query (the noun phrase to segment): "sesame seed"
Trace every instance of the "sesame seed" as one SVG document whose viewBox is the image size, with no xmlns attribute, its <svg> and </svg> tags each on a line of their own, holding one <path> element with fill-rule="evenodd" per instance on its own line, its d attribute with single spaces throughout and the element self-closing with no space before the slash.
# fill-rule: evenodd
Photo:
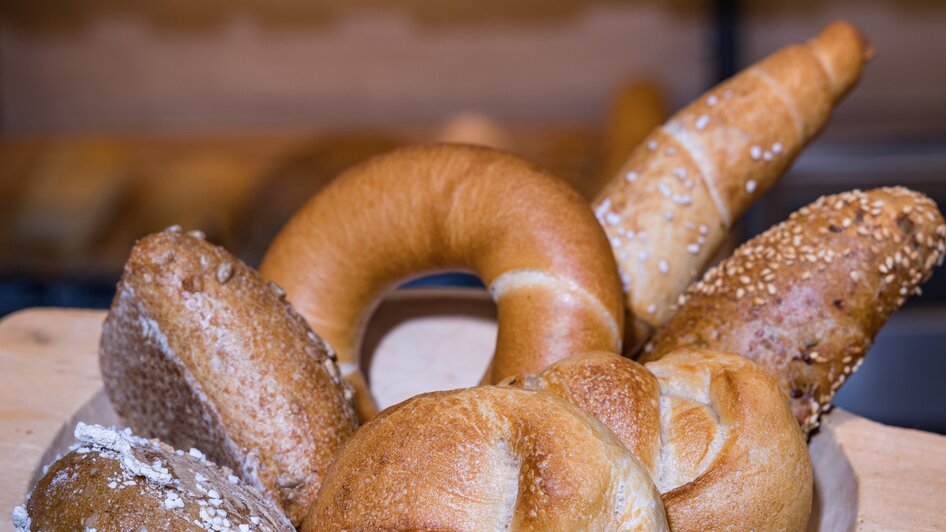
<svg viewBox="0 0 946 532">
<path fill-rule="evenodd" d="M 757 184 L 755 180 L 750 179 L 746 182 L 745 186 L 746 192 L 750 194 L 754 193 L 757 187 Z"/>
<path fill-rule="evenodd" d="M 179 233 L 182 231 L 181 226 L 175 224 L 171 226 L 164 230 L 165 233 Z"/>
<path fill-rule="evenodd" d="M 746 285 L 750 284 L 751 280 L 748 276 L 744 275 L 743 275 L 739 277 L 739 279 L 742 284 Z"/>
<path fill-rule="evenodd" d="M 202 231 L 194 229 L 196 230 L 187 231 L 187 235 L 202 240 L 204 240 L 206 237 L 205 233 Z"/>
<path fill-rule="evenodd" d="M 635 182 L 638 177 L 638 173 L 634 171 L 631 171 L 627 173 L 625 177 L 628 182 Z"/>
<path fill-rule="evenodd" d="M 692 198 L 687 194 L 682 195 L 673 195 L 672 201 L 677 204 L 682 205 L 688 205 L 692 204 Z"/>
<path fill-rule="evenodd" d="M 605 215 L 605 219 L 608 224 L 614 225 L 618 225 L 621 221 L 621 217 L 615 213 L 609 212 Z"/>
<path fill-rule="evenodd" d="M 672 194 L 672 193 L 670 189 L 666 184 L 662 182 L 658 184 L 658 188 L 662 195 L 666 198 L 670 198 Z"/>
<path fill-rule="evenodd" d="M 678 178 L 682 180 L 686 177 L 686 169 L 682 167 L 675 167 L 673 170 L 673 174 Z"/>
<path fill-rule="evenodd" d="M 857 282 L 861 279 L 861 274 L 857 271 L 856 270 L 852 270 L 849 274 L 850 279 L 855 282 Z"/>
<path fill-rule="evenodd" d="M 700 234 L 705 235 L 708 233 L 708 228 L 706 224 L 700 224 L 699 229 Z"/>
<path fill-rule="evenodd" d="M 673 215 L 672 211 L 665 211 L 663 215 L 664 219 L 669 222 L 673 220 Z"/>
<path fill-rule="evenodd" d="M 718 97 L 714 95 L 710 95 L 707 99 L 706 102 L 708 106 L 714 106 L 717 102 L 718 104 Z"/>
<path fill-rule="evenodd" d="M 286 293 L 284 289 L 276 283 L 270 280 L 268 284 L 271 290 L 277 297 L 281 299 L 285 297 Z"/>
<path fill-rule="evenodd" d="M 647 143 L 647 146 L 648 150 L 652 151 L 656 151 L 658 146 L 658 145 L 657 141 L 653 140 L 652 140 Z"/>
<path fill-rule="evenodd" d="M 671 156 L 675 154 L 676 152 L 676 148 L 672 146 L 668 146 L 665 150 L 666 155 Z"/>
<path fill-rule="evenodd" d="M 654 304 L 652 304 L 648 306 L 646 310 L 648 314 L 654 314 L 656 311 L 656 305 Z"/>
<path fill-rule="evenodd" d="M 699 117 L 696 121 L 695 126 L 697 130 L 702 130 L 708 125 L 709 121 L 709 116 L 704 114 Z"/>
<path fill-rule="evenodd" d="M 686 250 L 692 254 L 698 254 L 700 250 L 700 246 L 698 244 L 692 243 L 687 246 Z"/>
<path fill-rule="evenodd" d="M 783 150 L 783 145 L 779 142 L 774 142 L 772 146 L 772 152 L 775 154 L 780 154 Z"/>
<path fill-rule="evenodd" d="M 646 250 L 642 250 L 637 253 L 637 255 L 639 260 L 642 261 L 646 261 L 649 257 L 649 252 Z"/>
<path fill-rule="evenodd" d="M 219 283 L 223 284 L 227 282 L 232 276 L 233 272 L 233 267 L 232 263 L 228 262 L 223 262 L 218 265 L 216 272 L 216 278 Z"/>
<path fill-rule="evenodd" d="M 763 152 L 763 159 L 766 161 L 771 161 L 774 157 L 772 152 L 767 150 Z"/>
<path fill-rule="evenodd" d="M 726 90 L 723 94 L 724 98 L 728 99 L 732 97 L 733 95 L 733 91 L 731 90 Z"/>
<path fill-rule="evenodd" d="M 750 149 L 750 156 L 752 160 L 756 160 L 756 161 L 760 159 L 762 155 L 762 149 L 758 146 L 752 146 Z"/>
<path fill-rule="evenodd" d="M 669 272 L 669 266 L 666 260 L 660 260 L 658 264 L 658 269 L 660 272 L 665 274 Z"/>
</svg>

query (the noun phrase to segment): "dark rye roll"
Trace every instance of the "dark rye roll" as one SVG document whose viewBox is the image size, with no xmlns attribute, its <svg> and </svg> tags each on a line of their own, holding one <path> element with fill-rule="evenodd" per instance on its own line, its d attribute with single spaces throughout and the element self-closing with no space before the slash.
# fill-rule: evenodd
<svg viewBox="0 0 946 532">
<path fill-rule="evenodd" d="M 878 330 L 909 296 L 920 292 L 920 286 L 942 262 L 946 248 L 946 227 L 935 203 L 926 196 L 900 187 L 851 192 L 824 197 L 792 214 L 789 219 L 742 245 L 733 255 L 712 269 L 683 295 L 676 313 L 659 329 L 641 357 L 643 362 L 656 360 L 679 347 L 691 346 L 737 353 L 755 361 L 773 376 L 791 399 L 793 412 L 805 432 L 814 429 L 840 386 L 857 369 Z"/>
<path fill-rule="evenodd" d="M 132 250 L 103 330 L 100 349 L 100 363 L 106 391 L 116 410 L 138 434 L 161 439 L 176 447 L 205 449 L 212 460 L 234 470 L 236 474 L 272 498 L 295 524 L 299 524 L 321 483 L 325 470 L 338 448 L 357 428 L 351 390 L 337 368 L 333 351 L 313 333 L 304 320 L 291 309 L 279 287 L 262 279 L 258 274 L 223 249 L 205 242 L 199 232 L 184 234 L 175 228 L 143 238 Z"/>
</svg>

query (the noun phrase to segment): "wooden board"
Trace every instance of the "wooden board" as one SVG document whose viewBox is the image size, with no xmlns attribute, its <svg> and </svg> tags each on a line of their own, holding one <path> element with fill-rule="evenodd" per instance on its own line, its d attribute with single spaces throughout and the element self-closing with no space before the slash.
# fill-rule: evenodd
<svg viewBox="0 0 946 532">
<path fill-rule="evenodd" d="M 97 365 L 97 344 L 104 312 L 87 310 L 31 309 L 11 315 L 0 322 L 0 361 L 5 369 L 0 375 L 0 466 L 5 475 L 0 490 L 0 515 L 8 515 L 14 505 L 21 504 L 35 472 L 41 468 L 47 451 L 60 434 L 69 435 L 77 410 L 80 416 L 107 417 Z M 837 409 L 826 417 L 822 431 L 812 439 L 811 449 L 816 475 L 816 500 L 810 530 L 934 530 L 942 528 L 942 505 L 946 500 L 946 436 L 881 425 Z M 472 385 L 478 381 L 494 343 L 496 310 L 482 292 L 471 290 L 413 290 L 396 293 L 377 310 L 366 339 L 366 352 L 373 354 L 374 390 L 383 406 L 422 391 Z M 0 531 L 13 529 L 9 519 L 1 518 Z M 470 356 L 443 356 L 460 351 Z"/>
</svg>

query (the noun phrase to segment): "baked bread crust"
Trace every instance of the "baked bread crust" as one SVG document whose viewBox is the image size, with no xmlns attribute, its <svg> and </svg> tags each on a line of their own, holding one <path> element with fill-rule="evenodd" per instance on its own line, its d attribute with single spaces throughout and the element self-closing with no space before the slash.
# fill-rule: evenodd
<svg viewBox="0 0 946 532">
<path fill-rule="evenodd" d="M 667 530 L 662 504 L 648 473 L 609 429 L 580 409 L 548 393 L 504 387 L 482 386 L 469 389 L 420 395 L 389 408 L 361 428 L 339 454 L 328 473 L 317 500 L 305 522 L 303 531 L 342 530 L 631 530 L 650 531 Z"/>
<path fill-rule="evenodd" d="M 672 530 L 805 530 L 811 509 L 813 474 L 805 440 L 777 384 L 752 362 L 735 355 L 683 347 L 645 366 L 615 354 L 602 352 L 577 355 L 558 362 L 538 375 L 512 378 L 509 384 L 552 392 L 595 416 L 612 429 L 648 470 L 661 493 Z"/>
<path fill-rule="evenodd" d="M 178 451 L 156 440 L 147 440 L 132 435 L 130 431 L 119 431 L 81 423 L 76 427 L 76 435 L 80 442 L 75 450 L 53 463 L 33 489 L 25 506 L 14 510 L 14 520 L 18 530 L 98 530 L 103 532 L 139 530 L 262 530 L 293 532 L 293 526 L 266 498 L 234 476 L 229 469 L 219 467 L 208 461 L 198 449 Z"/>
<path fill-rule="evenodd" d="M 221 248 L 205 242 L 199 234 L 183 234 L 177 229 L 144 237 L 132 250 L 102 332 L 100 362 L 105 388 L 114 407 L 137 433 L 162 439 L 179 448 L 205 448 L 212 460 L 237 472 L 239 476 L 273 498 L 295 524 L 300 523 L 337 448 L 353 433 L 357 424 L 347 383 L 341 377 L 330 350 L 282 298 L 282 291 Z"/>
<path fill-rule="evenodd" d="M 793 412 L 806 433 L 817 426 L 820 415 L 827 410 L 837 390 L 859 366 L 873 338 L 892 313 L 927 280 L 946 252 L 946 226 L 934 202 L 924 195 L 898 186 L 826 196 L 792 214 L 789 219 L 740 246 L 733 255 L 712 269 L 682 297 L 682 304 L 670 320 L 658 330 L 640 360 L 654 361 L 684 345 L 737 353 L 759 363 L 791 398 Z"/>
<path fill-rule="evenodd" d="M 616 268 L 603 231 L 584 200 L 564 183 L 533 164 L 494 149 L 460 145 L 425 145 L 400 149 L 369 160 L 341 175 L 310 200 L 277 236 L 262 262 L 261 274 L 285 287 L 292 304 L 337 351 L 345 372 L 358 389 L 360 414 L 366 419 L 376 412 L 358 365 L 361 333 L 380 297 L 406 279 L 432 270 L 471 269 L 480 275 L 497 304 L 499 326 L 496 353 L 484 382 L 525 371 L 539 371 L 549 364 L 579 350 L 620 350 L 623 327 L 622 297 Z"/>
<path fill-rule="evenodd" d="M 672 304 L 698 276 L 719 249 L 736 219 L 780 178 L 803 147 L 815 137 L 829 119 L 832 108 L 855 83 L 872 50 L 856 28 L 844 22 L 834 22 L 808 43 L 784 48 L 715 87 L 675 115 L 642 142 L 594 202 L 595 210 L 610 239 L 623 281 L 627 313 L 624 347 L 627 352 L 635 351 L 670 314 Z"/>
</svg>

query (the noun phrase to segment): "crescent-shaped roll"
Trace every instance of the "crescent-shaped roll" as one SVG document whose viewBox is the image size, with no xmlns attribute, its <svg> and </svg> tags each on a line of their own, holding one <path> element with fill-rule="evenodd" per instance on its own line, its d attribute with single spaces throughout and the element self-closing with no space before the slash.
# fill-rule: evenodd
<svg viewBox="0 0 946 532">
<path fill-rule="evenodd" d="M 805 530 L 811 509 L 813 474 L 805 440 L 778 385 L 754 363 L 735 355 L 695 349 L 682 348 L 644 366 L 619 355 L 604 352 L 575 355 L 554 364 L 539 375 L 511 378 L 508 384 L 552 392 L 588 412 L 610 427 L 648 470 L 662 495 L 670 528 L 676 531 L 748 530 Z"/>
<path fill-rule="evenodd" d="M 139 434 L 158 438 L 178 448 L 203 448 L 212 460 L 235 471 L 237 475 L 270 497 L 297 526 L 314 497 L 333 455 L 357 427 L 352 391 L 338 370 L 332 353 L 285 301 L 283 292 L 226 251 L 205 241 L 199 231 L 185 234 L 177 227 L 143 238 L 133 247 L 103 329 L 100 347 L 100 366 L 106 392 L 118 414 Z"/>
<path fill-rule="evenodd" d="M 822 198 L 792 214 L 789 219 L 745 243 L 686 292 L 679 308 L 643 351 L 642 361 L 656 360 L 684 345 L 737 353 L 756 362 L 774 378 L 791 398 L 794 413 L 805 432 L 812 430 L 842 384 L 857 369 L 875 335 L 891 314 L 907 300 L 942 262 L 946 248 L 946 226 L 934 202 L 922 194 L 898 187 L 849 192 Z"/>
<path fill-rule="evenodd" d="M 373 158 L 341 175 L 307 203 L 279 234 L 264 257 L 260 273 L 284 286 L 293 305 L 337 351 L 342 368 L 356 386 L 361 417 L 368 418 L 376 411 L 358 365 L 360 336 L 371 313 L 384 293 L 410 277 L 437 270 L 471 269 L 481 277 L 497 304 L 499 329 L 495 356 L 484 382 L 524 371 L 535 372 L 574 352 L 592 349 L 619 350 L 624 325 L 619 277 L 605 235 L 587 205 L 570 187 L 529 162 L 493 149 L 459 145 L 427 145 L 401 149 Z"/>
<path fill-rule="evenodd" d="M 627 312 L 625 350 L 635 350 L 670 314 L 672 304 L 702 271 L 722 243 L 735 220 L 784 173 L 799 152 L 825 125 L 834 106 L 856 81 L 871 50 L 856 28 L 837 21 L 808 43 L 784 48 L 717 86 L 674 115 L 637 148 L 593 204 L 611 242 L 624 285 Z"/>
<path fill-rule="evenodd" d="M 549 393 L 505 387 L 483 386 L 469 389 L 420 395 L 387 409 L 361 428 L 339 453 L 303 526 L 305 532 L 336 530 L 600 530 L 653 531 L 668 530 L 659 494 L 645 469 L 609 429 L 582 410 Z"/>
</svg>

